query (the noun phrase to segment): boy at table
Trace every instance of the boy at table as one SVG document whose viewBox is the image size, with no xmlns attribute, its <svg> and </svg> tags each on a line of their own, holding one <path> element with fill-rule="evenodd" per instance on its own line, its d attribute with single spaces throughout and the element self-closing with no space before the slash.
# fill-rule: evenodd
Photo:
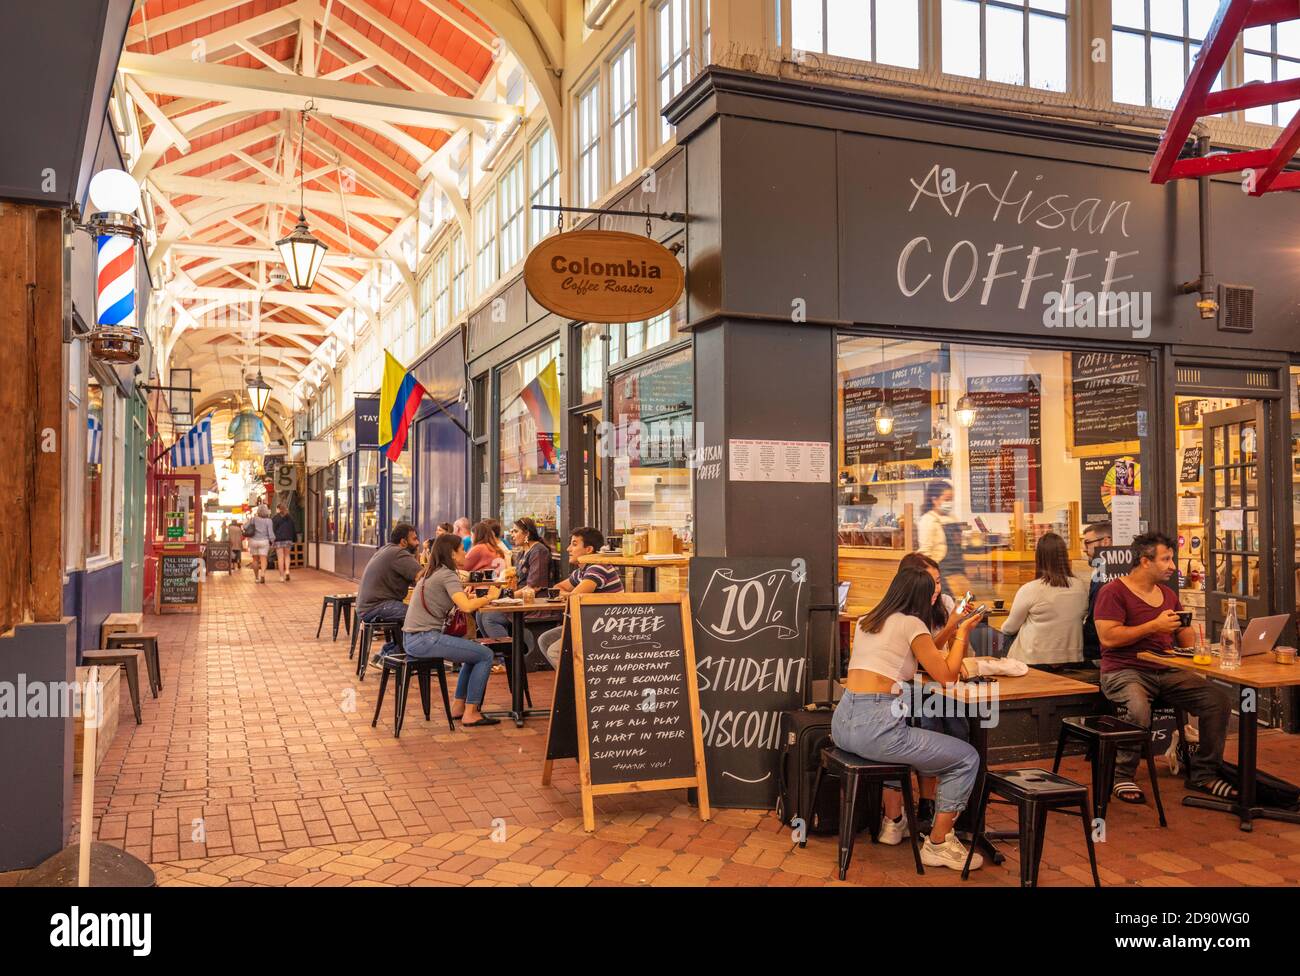
<svg viewBox="0 0 1300 976">
<path fill-rule="evenodd" d="M 603 534 L 596 528 L 582 527 L 573 530 L 567 551 L 572 564 L 576 567 L 566 580 L 561 581 L 556 588 L 561 596 L 590 593 L 621 593 L 624 589 L 621 576 L 616 567 L 593 563 L 582 566 L 578 558 L 597 552 L 604 544 Z M 552 666 L 558 670 L 561 653 L 560 641 L 563 633 L 563 625 L 539 634 L 538 645 Z M 527 588 L 515 592 L 524 599 L 531 599 L 533 591 Z"/>
<path fill-rule="evenodd" d="M 1148 729 L 1151 724 L 1152 701 L 1158 698 L 1199 718 L 1200 746 L 1190 760 L 1190 787 L 1220 798 L 1236 798 L 1236 789 L 1221 777 L 1220 766 L 1231 708 L 1227 694 L 1197 675 L 1138 659 L 1139 652 L 1165 652 L 1194 644 L 1193 629 L 1182 625 L 1179 617 L 1182 607 L 1175 592 L 1165 584 L 1177 569 L 1172 539 L 1161 533 L 1147 533 L 1133 539 L 1130 573 L 1104 585 L 1097 596 L 1094 613 L 1101 649 L 1101 690 L 1116 707 L 1120 718 Z M 1123 803 L 1144 804 L 1145 796 L 1133 780 L 1141 753 L 1131 748 L 1118 750 L 1113 795 Z"/>
</svg>

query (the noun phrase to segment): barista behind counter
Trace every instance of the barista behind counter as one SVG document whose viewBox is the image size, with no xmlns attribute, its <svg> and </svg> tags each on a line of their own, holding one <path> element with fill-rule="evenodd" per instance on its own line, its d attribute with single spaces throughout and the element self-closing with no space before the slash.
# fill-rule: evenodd
<svg viewBox="0 0 1300 976">
<path fill-rule="evenodd" d="M 934 560 L 939 566 L 944 591 L 958 599 L 972 589 L 964 557 L 962 537 L 963 524 L 953 516 L 954 494 L 952 485 L 948 481 L 934 480 L 927 484 L 924 491 L 924 511 L 918 522 L 917 550 Z"/>
</svg>

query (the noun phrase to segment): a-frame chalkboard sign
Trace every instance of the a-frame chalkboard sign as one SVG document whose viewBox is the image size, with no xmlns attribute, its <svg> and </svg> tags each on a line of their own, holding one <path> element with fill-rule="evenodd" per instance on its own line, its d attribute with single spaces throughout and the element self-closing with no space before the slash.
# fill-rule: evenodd
<svg viewBox="0 0 1300 976">
<path fill-rule="evenodd" d="M 689 600 L 686 595 L 637 593 L 633 594 L 587 594 L 571 596 L 565 626 L 542 780 L 549 785 L 554 759 L 578 759 L 585 830 L 595 830 L 594 796 L 688 788 L 696 788 L 701 819 L 710 819 Z"/>
</svg>

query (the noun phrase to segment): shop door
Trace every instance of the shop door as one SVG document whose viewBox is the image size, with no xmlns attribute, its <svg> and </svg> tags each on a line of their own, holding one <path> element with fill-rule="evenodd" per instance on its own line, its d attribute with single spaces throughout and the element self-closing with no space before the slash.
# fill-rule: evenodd
<svg viewBox="0 0 1300 976">
<path fill-rule="evenodd" d="M 1244 405 L 1204 414 L 1203 425 L 1206 454 L 1203 471 L 1206 530 L 1206 617 L 1210 637 L 1216 641 L 1227 611 L 1228 599 L 1236 598 L 1240 622 L 1268 614 L 1271 589 L 1271 516 L 1267 486 L 1271 484 L 1264 403 L 1249 400 Z"/>
<path fill-rule="evenodd" d="M 598 410 L 582 415 L 582 448 L 583 510 L 582 521 L 573 524 L 609 529 L 603 517 L 602 490 L 603 480 L 598 448 L 598 431 L 603 415 L 602 411 Z"/>
<path fill-rule="evenodd" d="M 129 399 L 128 429 L 123 486 L 123 548 L 122 607 L 124 611 L 137 612 L 142 608 L 145 522 L 145 500 L 148 438 L 145 428 L 145 408 L 138 398 Z"/>
</svg>

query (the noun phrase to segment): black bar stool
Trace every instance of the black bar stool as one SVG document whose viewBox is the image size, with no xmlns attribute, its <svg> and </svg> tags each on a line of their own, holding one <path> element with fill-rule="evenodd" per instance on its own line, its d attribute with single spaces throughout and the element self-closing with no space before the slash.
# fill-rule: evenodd
<svg viewBox="0 0 1300 976">
<path fill-rule="evenodd" d="M 358 680 L 364 680 L 369 662 L 371 645 L 376 633 L 382 632 L 386 639 L 396 643 L 399 648 L 403 646 L 402 637 L 402 622 L 368 622 L 362 621 L 358 617 L 358 625 L 355 629 L 354 634 L 360 632 L 360 645 L 356 671 Z"/>
<path fill-rule="evenodd" d="M 394 727 L 394 738 L 399 737 L 403 723 L 410 682 L 413 674 L 417 678 L 425 721 L 431 720 L 431 672 L 437 672 L 444 709 L 450 730 L 455 732 L 455 724 L 450 712 L 450 703 L 444 661 L 440 658 L 414 658 L 401 651 L 384 656 L 377 701 L 371 727 L 376 727 L 390 674 L 396 677 Z"/>
<path fill-rule="evenodd" d="M 1067 742 L 1073 738 L 1086 744 L 1092 775 L 1092 795 L 1094 816 L 1104 821 L 1114 781 L 1117 752 L 1122 745 L 1139 747 L 1146 763 L 1160 826 L 1166 828 L 1167 822 L 1161 800 L 1149 730 L 1109 715 L 1065 717 L 1062 721 L 1052 773 L 1058 773 Z"/>
<path fill-rule="evenodd" d="M 975 837 L 983 834 L 985 817 L 991 794 L 1018 807 L 1020 858 L 1020 882 L 1022 887 L 1037 887 L 1048 812 L 1055 810 L 1080 816 L 1095 887 L 1100 885 L 1087 802 L 1088 787 L 1038 768 L 1022 768 L 1009 770 L 988 770 L 984 776 L 984 786 L 978 801 L 975 822 Z M 969 877 L 971 855 L 976 845 L 971 842 L 962 874 L 963 881 Z"/>
<path fill-rule="evenodd" d="M 323 596 L 320 618 L 317 631 L 315 637 L 319 639 L 327 609 L 333 606 L 332 635 L 332 640 L 337 640 L 339 626 L 341 617 L 347 634 L 352 635 L 353 631 L 352 622 L 352 612 L 356 599 L 356 594 L 335 594 Z"/>
<path fill-rule="evenodd" d="M 116 633 L 108 635 L 105 640 L 106 648 L 110 650 L 125 649 L 139 650 L 144 654 L 152 697 L 157 698 L 162 688 L 161 672 L 157 636 L 152 634 Z"/>
<path fill-rule="evenodd" d="M 917 838 L 918 830 L 911 786 L 912 768 L 906 765 L 874 762 L 832 745 L 822 748 L 810 806 L 815 810 L 825 774 L 837 776 L 840 784 L 840 824 L 838 848 L 839 880 L 845 880 L 856 836 L 857 796 L 860 787 L 865 783 L 874 790 L 880 790 L 886 782 L 899 782 L 903 793 L 903 805 L 917 874 L 924 875 Z M 869 813 L 868 827 L 872 842 L 876 844 L 879 828 L 879 813 Z M 799 846 L 807 846 L 805 838 Z M 872 803 L 875 811 L 879 804 Z"/>
<path fill-rule="evenodd" d="M 126 672 L 128 686 L 137 725 L 142 724 L 139 678 L 140 665 L 145 655 L 141 650 L 124 648 L 115 650 L 101 649 L 89 649 L 82 652 L 82 665 L 87 666 L 95 665 L 106 666 L 117 666 Z"/>
</svg>

